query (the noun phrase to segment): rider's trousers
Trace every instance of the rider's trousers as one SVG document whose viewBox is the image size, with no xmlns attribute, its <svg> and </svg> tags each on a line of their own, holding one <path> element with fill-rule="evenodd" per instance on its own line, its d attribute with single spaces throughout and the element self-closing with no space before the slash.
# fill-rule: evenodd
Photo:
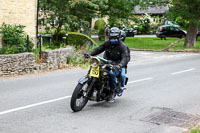
<svg viewBox="0 0 200 133">
<path fill-rule="evenodd" d="M 109 84 L 112 91 L 115 91 L 116 87 L 116 83 L 117 75 L 118 77 L 120 73 L 121 79 L 121 87 L 124 87 L 125 86 L 126 76 L 126 68 L 122 68 L 121 71 L 114 71 L 114 72 L 111 70 L 110 69 L 109 74 L 110 78 L 108 79 L 110 79 Z"/>
</svg>

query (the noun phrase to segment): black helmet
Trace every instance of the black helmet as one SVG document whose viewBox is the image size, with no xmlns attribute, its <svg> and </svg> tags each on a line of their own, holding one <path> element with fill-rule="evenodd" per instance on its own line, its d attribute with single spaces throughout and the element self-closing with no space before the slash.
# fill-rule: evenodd
<svg viewBox="0 0 200 133">
<path fill-rule="evenodd" d="M 121 30 L 118 28 L 116 27 L 114 27 L 110 29 L 109 34 L 108 33 L 109 38 L 115 38 L 119 39 L 121 35 Z"/>
</svg>

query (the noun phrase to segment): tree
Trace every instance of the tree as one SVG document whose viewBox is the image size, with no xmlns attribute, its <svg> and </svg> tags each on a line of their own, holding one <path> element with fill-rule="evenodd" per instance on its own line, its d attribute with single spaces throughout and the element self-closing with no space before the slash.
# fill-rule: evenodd
<svg viewBox="0 0 200 133">
<path fill-rule="evenodd" d="M 198 0 L 172 0 L 172 5 L 169 10 L 169 13 L 176 17 L 182 17 L 184 19 L 189 21 L 189 23 L 187 32 L 186 41 L 185 39 L 184 46 L 187 47 L 192 46 L 194 47 L 196 43 L 196 39 L 197 29 L 199 25 L 200 13 L 200 1 Z"/>
<path fill-rule="evenodd" d="M 52 25 L 56 28 L 55 35 L 56 35 L 60 32 L 64 25 L 67 30 L 72 31 L 87 31 L 91 24 L 91 22 L 92 18 L 96 17 L 109 16 L 109 21 L 111 25 L 112 26 L 116 26 L 117 23 L 124 21 L 124 22 L 130 19 L 133 19 L 133 8 L 136 2 L 136 0 L 55 0 L 40 0 L 40 8 L 45 9 L 49 9 L 47 10 L 43 10 L 41 20 L 45 20 L 48 25 L 57 23 L 55 24 L 57 25 Z"/>
<path fill-rule="evenodd" d="M 47 26 L 53 27 L 56 29 L 54 33 L 54 36 L 57 38 L 62 28 L 65 27 L 66 30 L 71 31 L 79 31 L 82 29 L 88 28 L 90 24 L 90 19 L 91 21 L 92 17 L 96 15 L 98 10 L 97 0 L 75 0 L 77 1 L 71 0 L 40 0 L 40 4 L 39 4 L 42 11 L 40 14 L 41 20 L 45 20 L 47 24 Z"/>
<path fill-rule="evenodd" d="M 101 16 L 107 16 L 109 17 L 108 22 L 109 20 L 109 25 L 112 26 L 119 26 L 119 22 L 122 21 L 133 20 L 134 18 L 133 11 L 134 7 L 137 3 L 137 0 L 106 0 L 100 5 L 99 12 Z"/>
<path fill-rule="evenodd" d="M 146 7 L 152 5 L 158 4 L 159 5 L 163 5 L 168 4 L 169 8 L 169 12 L 168 12 L 172 18 L 175 18 L 180 17 L 184 20 L 189 21 L 188 29 L 187 31 L 187 35 L 184 44 L 185 47 L 193 46 L 194 47 L 196 43 L 196 37 L 197 29 L 199 25 L 200 15 L 200 1 L 198 0 L 144 0 L 139 4 L 143 7 Z"/>
<path fill-rule="evenodd" d="M 99 6 L 97 2 L 97 0 L 80 0 L 74 1 L 72 0 L 71 4 L 70 5 L 70 15 L 74 16 L 76 19 L 76 23 L 77 21 L 78 25 L 77 29 L 72 29 L 73 25 L 69 23 L 69 27 L 70 27 L 72 31 L 77 31 L 81 28 L 83 28 L 84 33 L 89 35 L 91 33 L 88 33 L 92 20 L 92 18 L 98 15 L 98 12 L 97 12 L 99 8 Z"/>
</svg>

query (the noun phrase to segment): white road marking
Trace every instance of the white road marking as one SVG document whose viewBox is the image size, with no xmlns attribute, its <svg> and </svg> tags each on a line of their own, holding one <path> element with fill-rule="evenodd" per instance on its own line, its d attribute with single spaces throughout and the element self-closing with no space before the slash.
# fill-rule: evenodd
<svg viewBox="0 0 200 133">
<path fill-rule="evenodd" d="M 71 96 L 65 96 L 63 97 L 62 97 L 55 99 L 50 100 L 41 102 L 39 103 L 32 104 L 20 107 L 8 110 L 0 112 L 0 115 L 2 115 L 18 111 L 34 107 L 41 105 L 42 105 L 58 101 L 63 100 L 69 98 L 71 98 Z M 128 82 L 128 84 L 139 82 L 154 79 L 152 78 L 144 78 L 146 79 L 141 79 Z"/>
<path fill-rule="evenodd" d="M 183 73 L 195 70 L 195 68 L 193 68 L 185 70 L 172 73 L 170 74 L 174 75 Z"/>
<path fill-rule="evenodd" d="M 32 104 L 25 106 L 20 107 L 8 110 L 1 112 L 0 111 L 0 115 L 3 115 L 9 113 L 18 111 L 33 107 L 45 104 L 54 102 L 69 98 L 72 96 L 64 96 L 66 97 L 61 97 L 59 98 L 46 101 L 38 103 Z"/>
<path fill-rule="evenodd" d="M 148 80 L 152 80 L 154 78 L 144 78 L 146 79 L 141 79 L 128 82 L 128 84 L 139 82 Z"/>
</svg>

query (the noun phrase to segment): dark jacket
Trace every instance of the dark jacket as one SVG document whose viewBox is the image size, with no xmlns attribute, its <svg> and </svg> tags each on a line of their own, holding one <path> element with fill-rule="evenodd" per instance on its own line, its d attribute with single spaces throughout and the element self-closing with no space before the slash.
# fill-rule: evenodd
<svg viewBox="0 0 200 133">
<path fill-rule="evenodd" d="M 130 60 L 130 51 L 127 45 L 126 45 L 121 41 L 120 40 L 119 44 L 115 45 L 111 45 L 109 40 L 107 41 L 106 41 L 101 45 L 93 50 L 94 51 L 89 52 L 89 54 L 93 56 L 96 55 L 97 55 L 105 51 L 104 56 L 104 58 L 109 60 L 116 61 L 116 62 L 120 61 L 119 65 L 120 63 L 122 66 L 123 67 L 127 67 L 127 65 Z"/>
</svg>

